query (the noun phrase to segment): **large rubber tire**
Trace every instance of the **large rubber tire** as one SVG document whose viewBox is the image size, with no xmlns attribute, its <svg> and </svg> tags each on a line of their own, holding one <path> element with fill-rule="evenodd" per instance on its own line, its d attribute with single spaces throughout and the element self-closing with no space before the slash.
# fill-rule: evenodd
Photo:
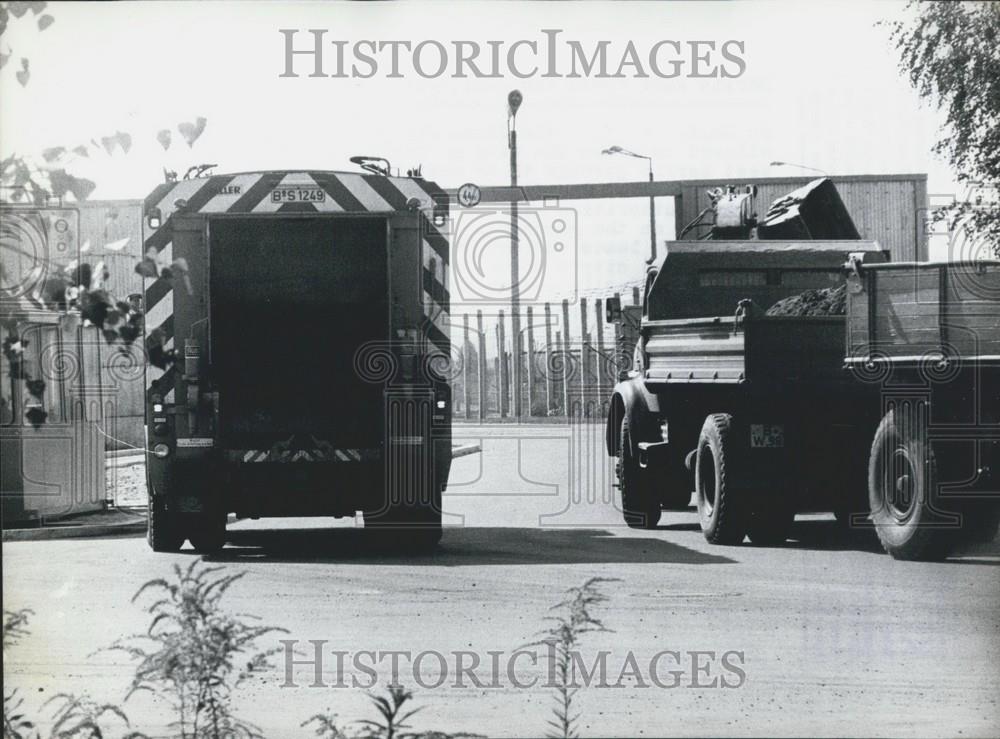
<svg viewBox="0 0 1000 739">
<path fill-rule="evenodd" d="M 630 528 L 643 529 L 654 529 L 660 520 L 660 502 L 651 494 L 650 486 L 643 484 L 638 458 L 633 452 L 631 435 L 627 416 L 621 421 L 619 452 L 616 468 L 617 481 L 621 496 L 623 519 Z"/>
<path fill-rule="evenodd" d="M 896 559 L 934 561 L 943 559 L 955 543 L 956 529 L 947 527 L 935 510 L 933 496 L 936 483 L 935 462 L 925 430 L 912 412 L 894 409 L 886 413 L 876 430 L 869 458 L 868 483 L 871 515 L 877 536 L 884 550 Z"/>
<path fill-rule="evenodd" d="M 714 544 L 738 544 L 743 541 L 746 531 L 746 492 L 740 488 L 736 473 L 743 450 L 732 432 L 732 417 L 728 414 L 714 414 L 707 417 L 700 433 L 695 462 L 695 481 L 696 499 L 700 523 L 705 539 Z"/>
<path fill-rule="evenodd" d="M 152 550 L 156 552 L 175 552 L 179 551 L 184 541 L 184 537 L 179 529 L 177 520 L 170 512 L 166 510 L 162 500 L 150 495 L 148 501 L 147 541 Z"/>
<path fill-rule="evenodd" d="M 197 514 L 189 514 L 186 523 L 187 537 L 195 551 L 201 553 L 214 553 L 220 551 L 226 543 L 226 516 L 224 512 L 214 511 L 208 511 Z"/>
</svg>

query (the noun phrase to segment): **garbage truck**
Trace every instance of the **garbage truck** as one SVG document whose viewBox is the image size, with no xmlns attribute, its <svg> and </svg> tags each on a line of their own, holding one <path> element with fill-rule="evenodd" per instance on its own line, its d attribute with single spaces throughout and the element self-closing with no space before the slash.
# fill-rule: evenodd
<svg viewBox="0 0 1000 739">
<path fill-rule="evenodd" d="M 441 497 L 451 465 L 451 400 L 449 387 L 448 196 L 438 185 L 419 176 L 398 177 L 370 168 L 366 173 L 287 170 L 201 176 L 162 183 L 144 200 L 144 295 L 146 355 L 146 418 L 149 545 L 156 551 L 176 551 L 188 540 L 199 551 L 215 551 L 225 544 L 227 517 L 318 516 L 363 517 L 364 527 L 389 533 L 393 541 L 432 547 L 441 537 Z"/>
<path fill-rule="evenodd" d="M 616 462 L 616 479 L 624 522 L 635 528 L 655 528 L 663 510 L 687 509 L 693 489 L 702 533 L 711 543 L 775 545 L 786 540 L 797 512 L 833 512 L 844 525 L 873 530 L 887 552 L 899 559 L 941 559 L 962 543 L 995 537 L 1000 513 L 1000 263 L 890 263 L 876 242 L 860 240 L 829 180 L 820 180 L 778 201 L 759 224 L 744 201 L 753 191 L 719 193 L 723 226 L 704 240 L 667 242 L 665 257 L 648 269 L 631 367 L 612 391 L 606 429 L 606 448 Z M 620 301 L 609 301 L 608 320 L 622 320 Z"/>
</svg>

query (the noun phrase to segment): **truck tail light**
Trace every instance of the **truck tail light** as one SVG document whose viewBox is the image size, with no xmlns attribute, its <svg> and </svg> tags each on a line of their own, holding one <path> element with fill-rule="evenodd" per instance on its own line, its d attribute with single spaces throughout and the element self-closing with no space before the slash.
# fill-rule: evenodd
<svg viewBox="0 0 1000 739">
<path fill-rule="evenodd" d="M 163 443 L 159 443 L 154 445 L 152 451 L 155 456 L 160 459 L 166 458 L 170 454 L 170 449 L 168 445 Z"/>
</svg>

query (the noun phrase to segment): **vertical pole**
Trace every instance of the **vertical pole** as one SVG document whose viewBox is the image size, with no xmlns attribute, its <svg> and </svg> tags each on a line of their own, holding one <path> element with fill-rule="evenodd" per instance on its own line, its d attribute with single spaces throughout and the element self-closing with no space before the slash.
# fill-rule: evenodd
<svg viewBox="0 0 1000 739">
<path fill-rule="evenodd" d="M 640 296 L 640 288 L 635 285 L 632 289 L 632 304 L 636 306 L 641 305 Z"/>
<path fill-rule="evenodd" d="M 504 314 L 501 309 L 498 314 L 498 354 L 500 365 L 500 374 L 498 378 L 501 399 L 500 403 L 501 417 L 506 418 L 509 405 L 509 375 L 507 370 L 506 353 L 506 338 L 504 318 Z"/>
<path fill-rule="evenodd" d="M 526 371 L 527 387 L 527 409 L 526 413 L 529 417 L 533 415 L 535 382 L 534 375 L 534 355 L 535 349 L 534 345 L 533 324 L 533 309 L 530 305 L 526 308 L 527 328 Z"/>
<path fill-rule="evenodd" d="M 496 408 L 498 415 L 502 415 L 501 412 L 502 407 L 501 386 L 500 378 L 501 378 L 500 360 L 499 355 L 494 360 L 494 374 L 495 388 Z M 499 339 L 497 336 L 497 345 L 499 348 Z"/>
<path fill-rule="evenodd" d="M 463 368 L 463 391 L 464 417 L 471 420 L 470 391 L 470 382 L 471 368 L 470 364 L 469 321 L 469 314 L 463 313 L 463 344 L 462 348 Z"/>
<path fill-rule="evenodd" d="M 497 355 L 495 361 L 496 404 L 498 414 L 502 417 L 504 416 L 503 385 L 502 379 L 503 367 L 503 350 L 501 342 L 499 324 L 495 324 L 495 342 L 497 351 Z"/>
<path fill-rule="evenodd" d="M 655 197 L 651 194 L 649 199 L 650 213 L 650 241 L 651 255 L 648 261 L 648 265 L 655 263 L 657 255 L 655 219 Z M 652 161 L 650 158 L 649 163 L 649 182 L 653 183 L 654 179 L 652 168 Z"/>
<path fill-rule="evenodd" d="M 621 370 L 623 365 L 621 326 L 621 321 L 613 323 L 614 329 L 614 373 L 613 382 L 617 382 Z M 616 292 L 613 296 L 620 306 L 621 297 L 620 293 Z"/>
<path fill-rule="evenodd" d="M 596 368 L 599 402 L 603 404 L 606 394 L 607 367 L 606 362 L 604 340 L 604 327 L 602 311 L 603 307 L 603 300 L 599 298 L 595 302 L 596 344 Z"/>
<path fill-rule="evenodd" d="M 487 407 L 486 382 L 487 367 L 486 360 L 486 341 L 483 324 L 483 316 L 481 310 L 477 310 L 478 346 L 478 380 L 479 416 L 479 420 L 485 420 Z"/>
<path fill-rule="evenodd" d="M 551 305 L 547 301 L 544 306 L 545 322 L 545 397 L 545 409 L 546 415 L 551 411 L 553 400 L 553 381 L 551 369 L 552 365 L 552 337 L 551 314 Z"/>
<path fill-rule="evenodd" d="M 580 298 L 581 326 L 581 334 L 580 351 L 581 357 L 580 390 L 582 415 L 586 417 L 587 406 L 588 386 L 591 380 L 591 353 L 589 350 L 589 342 L 590 338 L 588 328 L 587 303 L 586 298 Z"/>
<path fill-rule="evenodd" d="M 510 242 L 511 266 L 511 320 L 512 342 L 514 359 L 513 370 L 514 416 L 520 418 L 522 414 L 521 403 L 521 384 L 520 361 L 522 344 L 520 330 L 519 260 L 518 203 L 516 194 L 511 202 L 511 237 Z M 511 187 L 517 188 L 517 152 L 516 119 L 512 114 L 509 136 Z"/>
<path fill-rule="evenodd" d="M 553 384 L 558 383 L 558 399 L 556 402 L 560 412 L 564 413 L 564 409 L 562 407 L 564 399 L 563 387 L 564 383 L 563 377 L 557 380 L 553 377 Z M 559 330 L 555 330 L 555 343 L 553 351 L 564 358 L 562 344 L 562 332 Z"/>
<path fill-rule="evenodd" d="M 563 409 L 564 415 L 568 418 L 570 415 L 570 387 L 572 356 L 570 346 L 570 339 L 569 314 L 568 300 L 563 299 L 562 304 L 563 330 L 562 338 L 563 364 L 562 381 L 563 403 Z"/>
</svg>

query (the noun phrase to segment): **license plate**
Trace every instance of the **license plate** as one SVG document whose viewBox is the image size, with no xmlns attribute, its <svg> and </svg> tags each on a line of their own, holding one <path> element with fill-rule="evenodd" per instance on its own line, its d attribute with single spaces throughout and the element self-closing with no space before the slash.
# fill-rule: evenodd
<svg viewBox="0 0 1000 739">
<path fill-rule="evenodd" d="M 282 186 L 274 189 L 271 193 L 271 201 L 277 203 L 312 202 L 324 202 L 326 198 L 326 193 L 322 188 L 318 187 Z"/>
<path fill-rule="evenodd" d="M 783 426 L 779 425 L 773 425 L 751 424 L 750 429 L 750 443 L 752 448 L 784 448 L 784 433 Z"/>
</svg>

